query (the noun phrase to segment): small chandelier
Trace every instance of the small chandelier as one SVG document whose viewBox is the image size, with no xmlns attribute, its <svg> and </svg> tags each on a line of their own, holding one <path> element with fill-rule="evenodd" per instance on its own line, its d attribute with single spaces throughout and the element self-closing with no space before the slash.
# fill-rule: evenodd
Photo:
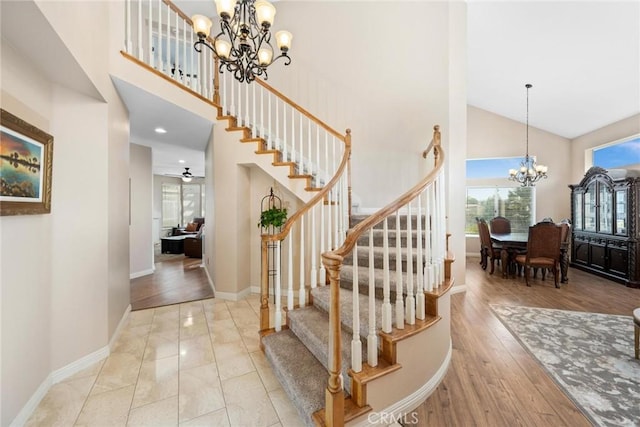
<svg viewBox="0 0 640 427">
<path fill-rule="evenodd" d="M 528 138 L 529 132 L 529 89 L 533 86 L 530 84 L 524 84 L 527 90 L 526 129 L 526 154 L 524 159 L 520 164 L 520 169 L 509 169 L 509 179 L 520 183 L 522 187 L 528 187 L 535 186 L 536 182 L 543 178 L 547 179 L 547 166 L 537 164 L 534 158 L 529 156 L 528 148 L 529 144 Z"/>
<path fill-rule="evenodd" d="M 274 58 L 274 50 L 271 44 L 271 35 L 270 28 L 273 23 L 276 12 L 275 6 L 265 0 L 215 0 L 217 12 L 219 16 L 221 31 L 214 37 L 212 45 L 208 44 L 206 40 L 210 33 L 212 21 L 203 15 L 196 15 L 192 17 L 193 28 L 197 35 L 199 40 L 194 43 L 194 47 L 197 52 L 201 52 L 201 46 L 205 46 L 211 50 L 220 61 L 219 71 L 222 73 L 225 67 L 238 81 L 251 83 L 258 76 L 264 75 L 264 80 L 268 78 L 266 68 L 280 58 L 285 58 L 285 65 L 289 65 L 292 59 L 287 55 L 291 45 L 292 35 L 286 31 L 280 31 L 275 34 L 277 45 L 280 50 L 280 55 Z"/>
</svg>

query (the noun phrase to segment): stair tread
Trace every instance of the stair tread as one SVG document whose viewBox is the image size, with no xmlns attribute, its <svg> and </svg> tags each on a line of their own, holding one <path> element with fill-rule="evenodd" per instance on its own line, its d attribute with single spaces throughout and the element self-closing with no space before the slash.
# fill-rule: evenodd
<svg viewBox="0 0 640 427">
<path fill-rule="evenodd" d="M 289 311 L 288 316 L 290 329 L 324 367 L 328 369 L 329 333 L 329 318 L 328 313 L 313 306 L 309 306 L 291 311 Z M 345 390 L 350 390 L 350 378 L 348 375 L 348 370 L 351 364 L 351 349 L 352 333 L 343 329 L 341 346 L 343 374 Z M 366 361 L 366 354 L 363 349 L 363 361 Z M 366 351 L 366 345 L 363 346 Z"/>
<path fill-rule="evenodd" d="M 344 330 L 352 334 L 353 332 L 353 318 L 352 314 L 353 296 L 353 291 L 341 287 L 340 292 L 341 322 Z M 365 340 L 368 335 L 369 314 L 368 295 L 358 294 L 359 298 L 360 316 L 360 337 Z M 330 297 L 330 286 L 323 286 L 310 290 L 313 297 L 313 304 L 323 311 L 328 312 Z M 382 326 L 382 319 L 381 317 L 383 301 L 377 297 L 375 300 L 376 324 L 377 331 L 380 331 Z M 392 312 L 392 326 L 395 326 L 395 302 L 390 300 Z"/>
<path fill-rule="evenodd" d="M 315 426 L 311 417 L 313 413 L 325 407 L 325 398 L 326 380 L 328 376 L 327 370 L 305 346 L 291 330 L 283 330 L 263 337 L 262 341 L 264 345 L 266 356 L 273 367 L 273 371 L 295 406 L 301 418 L 307 426 Z"/>
</svg>

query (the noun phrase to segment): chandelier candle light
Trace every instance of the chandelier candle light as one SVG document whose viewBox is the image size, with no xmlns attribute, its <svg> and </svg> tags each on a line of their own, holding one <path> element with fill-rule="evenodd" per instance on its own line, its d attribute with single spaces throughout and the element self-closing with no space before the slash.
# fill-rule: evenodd
<svg viewBox="0 0 640 427">
<path fill-rule="evenodd" d="M 529 144 L 528 138 L 529 132 L 529 89 L 533 86 L 530 84 L 524 84 L 527 90 L 526 129 L 526 154 L 524 159 L 521 163 L 519 169 L 509 169 L 510 180 L 518 182 L 524 187 L 528 187 L 535 186 L 536 182 L 543 178 L 547 179 L 547 166 L 536 164 L 535 158 L 529 156 L 528 148 Z"/>
<path fill-rule="evenodd" d="M 280 50 L 280 55 L 274 58 L 274 50 L 271 44 L 271 35 L 270 28 L 273 23 L 276 12 L 275 6 L 265 0 L 215 0 L 217 12 L 219 16 L 221 30 L 215 37 L 212 44 L 207 44 L 207 39 L 210 33 L 212 21 L 204 15 L 194 15 L 192 19 L 193 27 L 199 40 L 194 43 L 194 47 L 197 52 L 201 52 L 201 46 L 207 46 L 220 60 L 220 73 L 225 67 L 240 82 L 252 82 L 258 76 L 264 75 L 264 79 L 268 79 L 266 68 L 280 58 L 285 58 L 285 65 L 289 65 L 291 61 L 288 52 L 291 46 L 292 34 L 286 31 L 278 31 L 275 35 L 277 45 Z"/>
</svg>

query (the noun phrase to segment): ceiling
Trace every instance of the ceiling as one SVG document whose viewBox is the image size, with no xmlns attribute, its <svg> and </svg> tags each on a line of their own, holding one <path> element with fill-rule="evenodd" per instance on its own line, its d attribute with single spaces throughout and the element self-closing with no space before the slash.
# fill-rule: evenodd
<svg viewBox="0 0 640 427">
<path fill-rule="evenodd" d="M 521 122 L 526 121 L 526 83 L 531 83 L 529 121 L 530 125 L 567 138 L 574 138 L 640 112 L 640 1 L 567 1 L 523 2 L 473 1 L 468 4 L 468 103 L 472 105 Z"/>
<path fill-rule="evenodd" d="M 467 8 L 468 72 L 468 104 L 524 123 L 526 119 L 526 83 L 532 83 L 529 95 L 529 122 L 531 126 L 571 139 L 640 112 L 640 1 L 578 1 L 518 2 L 470 0 Z M 180 174 L 187 165 L 197 177 L 204 174 L 204 153 L 211 130 L 211 123 L 157 97 L 117 80 L 116 85 L 130 111 L 132 142 L 154 147 L 154 174 Z M 189 16 L 197 13 L 215 16 L 214 0 L 173 0 Z M 157 125 L 168 129 L 167 134 L 159 135 L 152 131 Z M 177 163 L 182 158 L 186 163 Z"/>
</svg>

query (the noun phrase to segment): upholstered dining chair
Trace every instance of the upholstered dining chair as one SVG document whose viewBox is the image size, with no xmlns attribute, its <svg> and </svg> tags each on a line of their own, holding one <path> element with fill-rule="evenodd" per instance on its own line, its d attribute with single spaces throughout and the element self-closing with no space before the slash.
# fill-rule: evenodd
<svg viewBox="0 0 640 427">
<path fill-rule="evenodd" d="M 497 216 L 490 220 L 489 224 L 491 233 L 498 234 L 507 234 L 511 233 L 511 227 L 510 220 L 506 218 L 501 216 Z"/>
<path fill-rule="evenodd" d="M 481 250 L 481 262 L 483 270 L 486 270 L 489 259 L 491 262 L 490 274 L 493 274 L 495 269 L 495 260 L 500 261 L 502 248 L 498 245 L 494 245 L 491 239 L 488 225 L 484 219 L 477 219 L 478 229 L 480 238 Z"/>
<path fill-rule="evenodd" d="M 517 255 L 515 259 L 517 264 L 524 267 L 524 272 L 526 285 L 530 286 L 529 281 L 530 269 L 533 268 L 549 269 L 554 275 L 555 288 L 559 288 L 559 273 L 560 265 L 562 228 L 558 225 L 552 222 L 541 222 L 529 227 L 527 250 L 526 254 Z M 543 281 L 546 276 L 543 275 Z"/>
</svg>

